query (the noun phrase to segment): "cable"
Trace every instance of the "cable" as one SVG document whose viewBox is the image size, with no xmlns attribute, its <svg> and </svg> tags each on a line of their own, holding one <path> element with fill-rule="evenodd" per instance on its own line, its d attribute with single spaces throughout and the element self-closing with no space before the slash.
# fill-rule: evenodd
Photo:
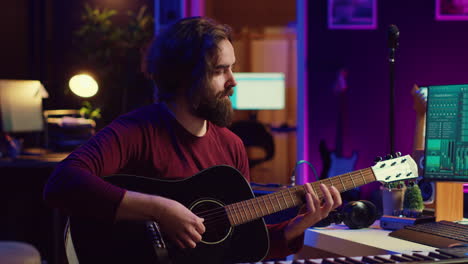
<svg viewBox="0 0 468 264">
<path fill-rule="evenodd" d="M 314 174 L 315 180 L 317 181 L 319 180 L 315 167 L 309 162 L 305 160 L 300 160 L 298 161 L 297 161 L 294 168 L 292 172 L 291 179 L 291 185 L 294 186 L 295 184 L 295 173 L 298 165 L 305 163 L 309 165 L 309 166 L 312 170 Z"/>
</svg>

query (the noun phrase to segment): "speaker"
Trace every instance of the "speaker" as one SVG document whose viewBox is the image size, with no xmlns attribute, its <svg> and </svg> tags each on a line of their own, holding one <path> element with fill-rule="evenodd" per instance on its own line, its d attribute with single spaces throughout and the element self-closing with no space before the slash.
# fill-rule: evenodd
<svg viewBox="0 0 468 264">
<path fill-rule="evenodd" d="M 316 227 L 324 227 L 334 223 L 335 224 L 339 224 L 342 222 L 351 229 L 357 229 L 364 228 L 368 227 L 373 224 L 378 217 L 378 212 L 376 206 L 372 202 L 365 200 L 360 200 L 358 201 L 353 201 L 348 203 L 340 209 L 331 211 L 329 215 L 313 226 Z"/>
<path fill-rule="evenodd" d="M 435 183 L 427 180 L 425 179 L 421 179 L 420 181 L 419 179 L 418 185 L 421 191 L 421 193 L 424 204 L 431 204 L 434 202 L 435 198 L 436 190 Z"/>
<path fill-rule="evenodd" d="M 435 198 L 435 194 L 436 190 L 434 182 L 429 181 L 423 178 L 422 178 L 418 181 L 418 185 L 421 191 L 422 196 L 424 204 L 431 204 L 434 202 Z M 413 156 L 413 157 L 417 164 L 418 168 L 418 173 L 420 177 L 424 175 L 424 166 L 425 162 L 424 157 L 424 150 L 415 150 Z"/>
</svg>

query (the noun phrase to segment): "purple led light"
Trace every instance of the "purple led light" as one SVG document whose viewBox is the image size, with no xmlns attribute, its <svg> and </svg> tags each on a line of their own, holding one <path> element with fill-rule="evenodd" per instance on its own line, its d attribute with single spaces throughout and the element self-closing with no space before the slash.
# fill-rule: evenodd
<svg viewBox="0 0 468 264">
<path fill-rule="evenodd" d="M 359 1 L 343 0 L 328 0 L 328 29 L 345 29 L 354 30 L 377 29 L 377 0 L 363 0 Z"/>
<path fill-rule="evenodd" d="M 445 21 L 451 21 L 468 20 L 468 1 L 464 0 L 435 0 L 436 5 L 435 8 L 436 12 L 435 16 L 436 20 Z"/>
</svg>

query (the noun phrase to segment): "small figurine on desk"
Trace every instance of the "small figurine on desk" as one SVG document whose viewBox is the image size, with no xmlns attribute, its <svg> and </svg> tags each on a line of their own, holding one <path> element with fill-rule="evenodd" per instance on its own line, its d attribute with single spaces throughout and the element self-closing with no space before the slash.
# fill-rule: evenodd
<svg viewBox="0 0 468 264">
<path fill-rule="evenodd" d="M 9 158 L 14 159 L 19 155 L 20 155 L 22 147 L 22 140 L 20 139 L 13 138 L 13 137 L 6 133 L 1 133 L 0 142 L 0 157 L 3 158 Z"/>
<path fill-rule="evenodd" d="M 404 196 L 406 189 L 406 184 L 402 181 L 387 183 L 381 186 L 382 204 L 383 215 L 392 215 L 390 216 L 400 215 L 403 209 L 403 204 Z"/>
</svg>

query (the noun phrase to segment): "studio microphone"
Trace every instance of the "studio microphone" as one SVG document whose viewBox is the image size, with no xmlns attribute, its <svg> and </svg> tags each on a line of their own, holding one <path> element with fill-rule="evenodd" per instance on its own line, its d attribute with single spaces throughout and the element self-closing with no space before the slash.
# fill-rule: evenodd
<svg viewBox="0 0 468 264">
<path fill-rule="evenodd" d="M 398 45 L 399 35 L 400 33 L 398 27 L 395 25 L 393 24 L 389 26 L 388 31 L 388 39 L 389 57 L 389 61 L 390 63 L 394 63 L 395 61 L 395 52 Z"/>
</svg>

